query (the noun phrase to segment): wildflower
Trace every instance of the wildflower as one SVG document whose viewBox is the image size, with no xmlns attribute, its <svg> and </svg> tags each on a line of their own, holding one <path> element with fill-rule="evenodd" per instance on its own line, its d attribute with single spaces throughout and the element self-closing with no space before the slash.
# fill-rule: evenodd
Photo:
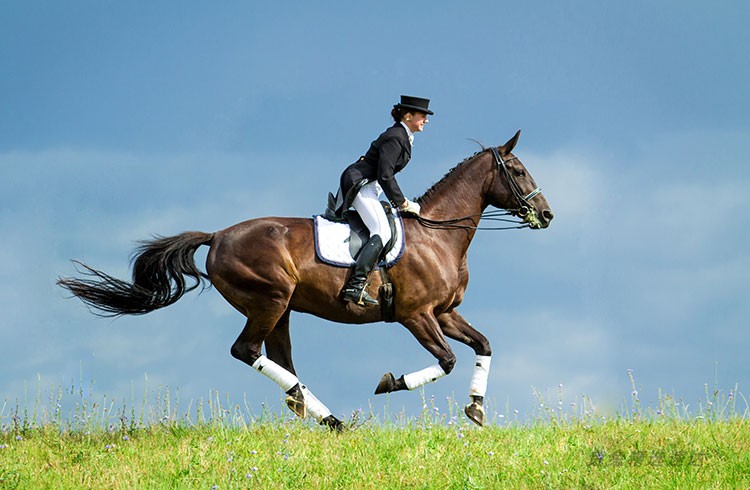
<svg viewBox="0 0 750 490">
<path fill-rule="evenodd" d="M 111 450 L 115 448 L 116 447 L 115 444 L 109 444 L 105 446 L 106 451 L 107 450 Z"/>
<path fill-rule="evenodd" d="M 124 435 L 122 439 L 124 440 L 122 441 L 128 441 L 130 440 L 129 437 L 130 436 Z"/>
<path fill-rule="evenodd" d="M 15 440 L 19 441 L 23 440 L 23 437 L 20 435 L 16 435 L 15 438 Z"/>
<path fill-rule="evenodd" d="M 250 473 L 246 473 L 245 477 L 246 479 L 250 479 L 254 477 L 255 476 Z"/>
<path fill-rule="evenodd" d="M 546 460 L 543 461 L 544 465 L 549 465 L 549 462 Z"/>
<path fill-rule="evenodd" d="M 256 472 L 258 471 L 258 468 L 256 467 L 251 467 L 251 471 Z"/>
<path fill-rule="evenodd" d="M 7 444 L 0 444 L 0 449 L 5 449 L 9 447 L 9 445 Z"/>
<path fill-rule="evenodd" d="M 256 450 L 252 450 L 251 449 L 250 454 L 253 455 L 257 454 L 257 451 Z"/>
<path fill-rule="evenodd" d="M 494 452 L 492 451 L 488 451 L 487 454 L 489 456 L 494 456 Z"/>
</svg>

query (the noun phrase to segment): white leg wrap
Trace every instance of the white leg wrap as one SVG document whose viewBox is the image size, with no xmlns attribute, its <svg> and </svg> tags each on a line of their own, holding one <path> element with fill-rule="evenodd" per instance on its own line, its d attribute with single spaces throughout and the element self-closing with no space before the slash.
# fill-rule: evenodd
<svg viewBox="0 0 750 490">
<path fill-rule="evenodd" d="M 484 397 L 486 392 L 489 371 L 491 358 L 490 356 L 483 356 L 477 355 L 474 370 L 470 384 L 469 395 L 472 396 L 480 396 Z"/>
<path fill-rule="evenodd" d="M 285 392 L 295 386 L 299 381 L 296 376 L 262 354 L 251 366 L 278 384 Z"/>
<path fill-rule="evenodd" d="M 408 390 L 412 390 L 428 383 L 436 380 L 446 375 L 446 374 L 440 365 L 437 364 L 424 369 L 404 376 L 404 381 Z"/>
<path fill-rule="evenodd" d="M 315 420 L 319 422 L 323 419 L 333 414 L 323 403 L 319 401 L 305 385 L 301 385 L 301 390 L 305 400 L 306 411 L 315 418 Z"/>
</svg>

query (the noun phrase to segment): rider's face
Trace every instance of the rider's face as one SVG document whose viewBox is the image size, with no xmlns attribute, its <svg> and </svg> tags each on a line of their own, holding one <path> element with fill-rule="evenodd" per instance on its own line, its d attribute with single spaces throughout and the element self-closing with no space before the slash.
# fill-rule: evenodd
<svg viewBox="0 0 750 490">
<path fill-rule="evenodd" d="M 403 121 L 409 128 L 413 133 L 420 132 L 424 129 L 424 125 L 429 122 L 427 114 L 420 112 L 409 112 L 404 116 Z"/>
</svg>

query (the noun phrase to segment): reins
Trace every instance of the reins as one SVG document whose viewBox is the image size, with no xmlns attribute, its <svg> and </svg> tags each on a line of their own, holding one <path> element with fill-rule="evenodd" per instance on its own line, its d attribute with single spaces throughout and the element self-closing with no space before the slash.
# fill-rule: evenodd
<svg viewBox="0 0 750 490">
<path fill-rule="evenodd" d="M 443 220 L 435 220 L 419 216 L 414 217 L 419 223 L 427 228 L 448 230 L 453 229 L 478 230 L 502 230 L 528 228 L 530 224 L 521 221 L 504 218 L 504 216 L 513 216 L 513 210 L 500 210 L 498 209 L 462 217 Z M 477 217 L 490 221 L 514 223 L 517 226 L 491 226 L 487 227 L 483 226 L 465 225 L 459 224 L 460 222 L 473 219 Z"/>
</svg>

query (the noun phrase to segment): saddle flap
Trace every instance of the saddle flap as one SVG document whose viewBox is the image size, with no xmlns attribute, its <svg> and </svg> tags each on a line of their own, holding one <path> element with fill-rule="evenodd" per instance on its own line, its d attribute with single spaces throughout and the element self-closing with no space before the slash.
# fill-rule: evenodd
<svg viewBox="0 0 750 490">
<path fill-rule="evenodd" d="M 349 240 L 349 246 L 352 257 L 356 257 L 360 249 L 366 244 L 370 237 L 369 231 L 357 212 L 352 210 L 349 210 L 344 213 L 344 217 L 350 225 L 351 233 Z M 392 208 L 390 204 L 380 200 L 386 214 L 391 232 L 391 239 L 385 244 L 380 259 L 386 256 L 394 246 L 397 231 L 396 218 L 392 212 Z"/>
<path fill-rule="evenodd" d="M 344 218 L 347 222 L 350 228 L 350 235 L 347 240 L 349 244 L 349 250 L 352 257 L 355 257 L 359 251 L 369 239 L 369 231 L 359 215 L 355 212 L 351 211 L 346 211 L 344 214 Z"/>
</svg>

